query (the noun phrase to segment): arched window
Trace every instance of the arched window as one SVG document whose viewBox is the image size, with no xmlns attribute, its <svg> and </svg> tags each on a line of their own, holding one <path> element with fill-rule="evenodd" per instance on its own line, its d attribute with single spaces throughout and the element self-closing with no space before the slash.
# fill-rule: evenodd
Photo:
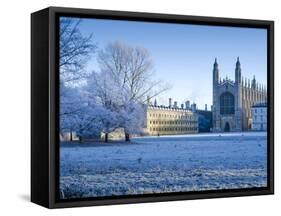
<svg viewBox="0 0 281 216">
<path fill-rule="evenodd" d="M 234 114 L 234 97 L 231 93 L 227 92 L 225 93 L 223 93 L 220 97 L 220 114 Z"/>
</svg>

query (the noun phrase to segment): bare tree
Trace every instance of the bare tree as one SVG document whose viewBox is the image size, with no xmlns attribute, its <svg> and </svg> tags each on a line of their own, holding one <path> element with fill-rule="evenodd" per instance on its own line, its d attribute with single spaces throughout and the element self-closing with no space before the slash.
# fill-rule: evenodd
<svg viewBox="0 0 281 216">
<path fill-rule="evenodd" d="M 129 89 L 131 96 L 130 100 L 137 101 L 143 103 L 149 98 L 150 99 L 162 93 L 171 87 L 167 84 L 160 80 L 154 80 L 153 78 L 154 72 L 153 63 L 149 53 L 145 48 L 139 47 L 131 47 L 124 43 L 120 42 L 115 42 L 110 44 L 104 49 L 99 51 L 98 57 L 98 61 L 100 65 L 102 71 L 109 71 L 114 79 L 124 88 Z"/>
<path fill-rule="evenodd" d="M 96 46 L 92 41 L 92 35 L 85 36 L 81 33 L 79 28 L 81 24 L 81 20 L 74 18 L 64 18 L 60 18 L 60 35 L 59 41 L 60 45 L 59 50 L 60 50 L 59 57 L 60 83 L 60 107 L 61 131 L 70 132 L 70 136 L 72 137 L 72 133 L 75 121 L 79 115 L 81 120 L 82 118 L 81 114 L 85 113 L 85 103 L 81 99 L 78 94 L 79 90 L 78 87 L 80 84 L 89 75 L 85 69 L 86 64 L 89 60 L 90 56 L 95 50 Z"/>
<path fill-rule="evenodd" d="M 103 126 L 101 130 L 105 135 L 105 142 L 109 141 L 108 140 L 108 134 L 120 127 L 122 120 L 121 110 L 124 109 L 124 93 L 125 93 L 110 75 L 109 73 L 105 72 L 101 73 L 93 72 L 89 77 L 87 81 L 87 85 L 86 90 L 88 95 L 87 96 L 89 100 L 89 106 L 94 107 L 99 107 L 98 113 L 93 114 L 101 117 L 99 121 Z"/>
<path fill-rule="evenodd" d="M 110 78 L 114 80 L 115 84 L 119 86 L 121 90 L 125 90 L 129 94 L 126 94 L 126 99 L 124 107 L 125 109 L 130 106 L 130 113 L 135 117 L 128 117 L 123 121 L 124 125 L 121 126 L 124 128 L 125 133 L 126 141 L 129 141 L 130 133 L 133 131 L 131 130 L 138 121 L 134 120 L 137 116 L 132 108 L 138 108 L 137 104 L 141 104 L 145 103 L 149 99 L 155 97 L 170 88 L 168 84 L 161 81 L 153 79 L 154 72 L 152 60 L 149 53 L 146 49 L 139 47 L 132 47 L 120 42 L 110 43 L 105 49 L 99 51 L 98 57 L 98 61 L 102 72 L 110 73 Z"/>
<path fill-rule="evenodd" d="M 72 83 L 85 78 L 87 75 L 87 71 L 84 70 L 86 64 L 89 59 L 91 53 L 95 52 L 96 45 L 92 41 L 92 34 L 87 36 L 83 36 L 79 29 L 81 23 L 81 19 L 71 18 L 60 18 L 60 54 L 59 58 L 60 76 L 61 80 L 65 83 L 72 82 Z"/>
</svg>

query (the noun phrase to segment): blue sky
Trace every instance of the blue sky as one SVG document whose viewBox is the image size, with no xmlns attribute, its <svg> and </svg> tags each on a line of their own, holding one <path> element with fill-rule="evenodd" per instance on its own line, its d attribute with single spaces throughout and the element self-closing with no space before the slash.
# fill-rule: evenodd
<svg viewBox="0 0 281 216">
<path fill-rule="evenodd" d="M 208 108 L 212 103 L 212 69 L 215 57 L 217 57 L 220 71 L 220 76 L 223 78 L 227 76 L 234 80 L 234 72 L 237 56 L 240 57 L 242 72 L 242 76 L 252 79 L 254 74 L 258 83 L 266 84 L 267 77 L 267 34 L 265 29 L 226 27 L 204 26 L 200 25 L 172 24 L 129 21 L 122 21 L 91 19 L 83 19 L 80 28 L 83 35 L 93 34 L 93 41 L 101 48 L 105 47 L 109 42 L 120 41 L 133 46 L 140 46 L 145 48 L 149 51 L 154 63 L 155 71 L 155 79 L 160 79 L 170 84 L 172 88 L 157 98 L 159 104 L 167 104 L 169 96 L 178 102 L 178 104 L 182 103 L 186 100 L 197 103 L 199 108 L 203 108 L 204 104 L 208 104 Z M 99 69 L 94 54 L 88 66 L 88 70 Z"/>
</svg>

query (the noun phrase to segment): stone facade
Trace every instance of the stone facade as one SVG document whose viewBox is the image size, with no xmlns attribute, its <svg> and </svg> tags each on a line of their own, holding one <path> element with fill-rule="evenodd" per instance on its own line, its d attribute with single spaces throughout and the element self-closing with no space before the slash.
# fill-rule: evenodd
<svg viewBox="0 0 281 216">
<path fill-rule="evenodd" d="M 166 135 L 187 134 L 198 133 L 198 118 L 197 114 L 188 109 L 182 108 L 175 108 L 162 106 L 152 105 L 147 105 L 146 109 L 145 130 L 147 135 Z"/>
<path fill-rule="evenodd" d="M 252 116 L 252 130 L 257 131 L 266 131 L 267 129 L 267 103 L 260 103 L 260 104 L 253 105 L 251 110 Z"/>
<path fill-rule="evenodd" d="M 218 64 L 216 58 L 213 68 L 213 132 L 246 131 L 251 129 L 251 107 L 256 104 L 267 101 L 267 91 L 265 87 L 261 85 L 256 82 L 255 75 L 252 80 L 252 81 L 242 78 L 241 73 L 241 65 L 238 56 L 235 71 L 235 80 L 233 81 L 227 78 L 221 80 L 219 76 L 219 69 Z"/>
<path fill-rule="evenodd" d="M 205 108 L 205 110 L 201 110 L 197 109 L 196 112 L 196 113 L 198 116 L 198 125 L 199 129 L 198 131 L 199 133 L 206 132 L 210 132 L 213 124 L 212 121 L 212 111 Z"/>
</svg>

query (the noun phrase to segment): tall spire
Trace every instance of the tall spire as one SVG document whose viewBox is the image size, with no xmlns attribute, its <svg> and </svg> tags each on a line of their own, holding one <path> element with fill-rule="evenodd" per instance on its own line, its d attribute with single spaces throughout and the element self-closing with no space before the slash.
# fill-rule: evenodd
<svg viewBox="0 0 281 216">
<path fill-rule="evenodd" d="M 237 57 L 236 65 L 235 72 L 235 83 L 240 84 L 241 82 L 241 65 L 240 64 L 239 57 Z"/>
<path fill-rule="evenodd" d="M 252 81 L 252 83 L 251 87 L 255 89 L 257 86 L 255 76 L 254 74 Z"/>
<path fill-rule="evenodd" d="M 239 57 L 238 55 L 236 64 L 240 64 Z"/>
<path fill-rule="evenodd" d="M 215 58 L 215 61 L 213 67 L 213 84 L 217 84 L 219 81 L 219 71 L 218 67 L 217 58 Z"/>
</svg>

